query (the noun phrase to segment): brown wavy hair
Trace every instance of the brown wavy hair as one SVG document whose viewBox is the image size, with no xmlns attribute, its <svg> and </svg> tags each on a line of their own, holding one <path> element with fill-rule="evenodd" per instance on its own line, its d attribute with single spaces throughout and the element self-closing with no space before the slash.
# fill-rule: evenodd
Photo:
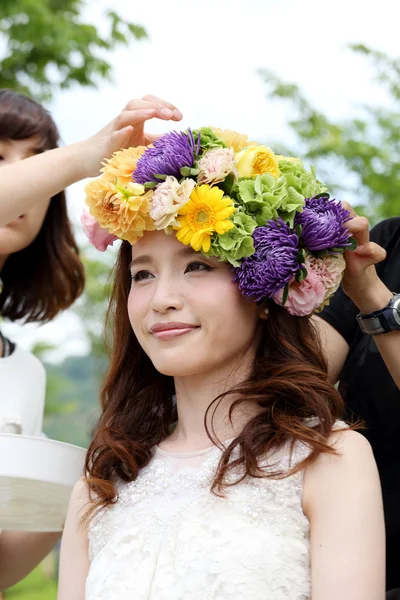
<svg viewBox="0 0 400 600">
<path fill-rule="evenodd" d="M 27 322 L 49 322 L 61 311 L 69 307 L 82 293 L 84 286 L 84 267 L 79 258 L 79 253 L 67 212 L 65 192 L 63 191 L 52 198 L 41 228 L 35 240 L 26 248 L 14 253 L 8 257 L 1 272 L 2 288 L 0 295 L 0 315 L 5 318 Z M 59 132 L 50 114 L 39 104 L 23 95 L 7 89 L 0 89 L 0 139 L 22 140 L 38 135 L 41 151 L 58 148 Z"/>
<path fill-rule="evenodd" d="M 333 385 L 328 382 L 326 361 L 317 335 L 309 319 L 292 316 L 284 309 L 271 301 L 268 318 L 260 323 L 262 330 L 252 373 L 246 382 L 216 398 L 207 410 L 215 408 L 223 397 L 234 393 L 239 398 L 233 402 L 230 415 L 240 403 L 251 403 L 259 410 L 223 453 L 212 486 L 212 493 L 223 494 L 226 487 L 225 475 L 236 467 L 241 466 L 243 475 L 236 483 L 247 476 L 257 477 L 266 476 L 258 470 L 259 458 L 289 442 L 292 447 L 297 440 L 306 444 L 310 447 L 310 455 L 287 474 L 271 470 L 268 477 L 283 477 L 302 469 L 322 452 L 336 452 L 327 442 L 334 423 L 342 415 L 343 401 Z M 86 456 L 85 470 L 92 503 L 83 519 L 88 520 L 98 511 L 116 501 L 118 497 L 115 482 L 119 480 L 129 482 L 136 479 L 140 470 L 148 464 L 152 456 L 152 448 L 166 438 L 177 419 L 173 398 L 174 390 L 173 378 L 159 373 L 141 348 L 131 328 L 127 310 L 130 281 L 128 270 L 131 257 L 131 246 L 125 241 L 121 247 L 114 274 L 114 284 L 107 318 L 112 334 L 111 362 L 101 396 L 102 414 Z M 303 420 L 317 416 L 316 426 L 307 425 Z M 238 458 L 232 460 L 232 452 L 238 446 L 240 451 Z M 210 440 L 219 443 L 207 429 Z"/>
</svg>

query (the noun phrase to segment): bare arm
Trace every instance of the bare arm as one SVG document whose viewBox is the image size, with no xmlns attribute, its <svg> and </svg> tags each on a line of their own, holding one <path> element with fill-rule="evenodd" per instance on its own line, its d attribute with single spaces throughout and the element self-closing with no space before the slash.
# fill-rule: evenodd
<svg viewBox="0 0 400 600">
<path fill-rule="evenodd" d="M 383 600 L 385 591 L 385 539 L 383 510 L 379 477 L 371 449 L 364 437 L 352 430 L 334 434 L 335 446 L 340 454 L 336 456 L 322 455 L 305 471 L 303 503 L 305 513 L 310 521 L 311 537 L 312 600 Z"/>
<path fill-rule="evenodd" d="M 73 145 L 48 151 L 42 154 L 2 167 L 0 171 L 0 227 L 24 213 L 36 203 L 51 198 L 70 185 L 84 178 L 98 176 L 103 159 L 109 157 L 122 147 L 145 145 L 153 141 L 156 136 L 150 136 L 144 133 L 144 123 L 148 120 L 154 118 L 177 121 L 181 120 L 182 115 L 174 106 L 165 101 L 153 96 L 146 96 L 140 100 L 131 100 L 121 113 L 112 122 L 91 138 Z"/>
<path fill-rule="evenodd" d="M 390 374 L 398 388 L 400 389 L 400 331 L 393 331 L 385 334 L 374 335 L 374 340 Z M 361 313 L 366 314 L 382 309 L 387 305 L 392 297 L 392 291 L 388 289 L 382 281 L 378 279 L 376 282 L 367 289 L 358 297 L 353 300 L 358 307 Z M 400 290 L 393 290 L 393 292 L 400 292 Z"/>
<path fill-rule="evenodd" d="M 72 493 L 62 539 L 60 560 L 59 583 L 57 600 L 85 600 L 85 584 L 89 568 L 88 545 L 87 529 L 80 527 L 80 520 L 89 500 L 87 485 L 83 481 L 79 481 L 76 485 Z"/>
<path fill-rule="evenodd" d="M 317 316 L 313 316 L 312 321 L 317 330 L 321 340 L 323 349 L 328 363 L 328 372 L 329 380 L 334 384 L 338 381 L 349 351 L 349 347 L 346 341 L 337 330 L 323 319 Z"/>
<path fill-rule="evenodd" d="M 345 252 L 346 268 L 343 280 L 343 290 L 350 297 L 361 313 L 368 314 L 385 307 L 392 297 L 392 292 L 400 292 L 400 290 L 389 290 L 379 278 L 376 271 L 375 265 L 385 259 L 386 251 L 379 245 L 370 241 L 368 220 L 357 216 L 354 211 L 350 208 L 353 218 L 347 225 L 349 230 L 356 239 L 359 245 L 355 252 Z M 374 336 L 374 340 L 385 363 L 396 385 L 400 390 L 400 330 Z"/>
<path fill-rule="evenodd" d="M 31 533 L 25 532 L 3 531 L 0 535 L 0 590 L 4 590 L 10 587 L 28 575 L 34 567 L 38 565 L 53 548 L 61 536 L 61 533 Z"/>
</svg>

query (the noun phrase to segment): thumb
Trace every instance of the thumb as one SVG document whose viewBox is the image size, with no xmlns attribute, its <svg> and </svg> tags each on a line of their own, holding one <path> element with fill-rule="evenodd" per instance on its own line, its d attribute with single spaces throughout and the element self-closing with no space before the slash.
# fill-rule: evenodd
<svg viewBox="0 0 400 600">
<path fill-rule="evenodd" d="M 113 132 L 111 136 L 110 141 L 111 152 L 114 152 L 126 147 L 127 147 L 130 138 L 133 132 L 133 127 L 130 125 L 118 131 Z"/>
</svg>

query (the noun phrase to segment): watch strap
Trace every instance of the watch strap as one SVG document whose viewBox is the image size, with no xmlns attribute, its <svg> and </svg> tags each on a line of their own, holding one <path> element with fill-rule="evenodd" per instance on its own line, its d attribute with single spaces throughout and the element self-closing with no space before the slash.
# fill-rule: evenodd
<svg viewBox="0 0 400 600">
<path fill-rule="evenodd" d="M 363 332 L 369 335 L 376 335 L 396 330 L 400 330 L 400 294 L 393 294 L 393 297 L 387 306 L 382 309 L 366 315 L 359 313 L 356 318 L 360 327 Z"/>
</svg>

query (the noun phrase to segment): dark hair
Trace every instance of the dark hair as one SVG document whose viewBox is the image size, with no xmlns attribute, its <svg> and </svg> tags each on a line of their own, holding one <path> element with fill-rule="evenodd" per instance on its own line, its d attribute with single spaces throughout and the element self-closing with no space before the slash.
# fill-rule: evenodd
<svg viewBox="0 0 400 600">
<path fill-rule="evenodd" d="M 79 253 L 67 213 L 65 192 L 63 191 L 52 198 L 40 231 L 34 241 L 26 248 L 9 255 L 1 272 L 1 278 L 3 285 L 0 295 L 0 313 L 3 317 L 13 320 L 21 319 L 27 322 L 46 322 L 51 320 L 61 311 L 69 307 L 83 291 L 84 283 L 84 269 L 79 257 Z M 37 135 L 43 151 L 58 147 L 59 133 L 50 113 L 36 102 L 23 95 L 7 89 L 0 89 L 0 139 L 23 140 Z"/>
<path fill-rule="evenodd" d="M 235 393 L 240 397 L 232 404 L 232 410 L 240 403 L 251 403 L 260 409 L 223 453 L 211 490 L 219 495 L 227 487 L 225 476 L 233 467 L 242 466 L 244 476 L 265 477 L 258 468 L 259 460 L 263 455 L 288 443 L 302 442 L 310 447 L 309 456 L 288 473 L 270 471 L 268 477 L 282 477 L 302 469 L 322 452 L 336 453 L 328 442 L 334 423 L 342 415 L 343 402 L 337 390 L 327 380 L 327 366 L 318 337 L 309 318 L 292 316 L 285 309 L 270 301 L 268 318 L 261 321 L 262 330 L 252 373 L 248 379 L 235 389 L 216 398 L 208 410 L 225 396 Z M 113 343 L 111 361 L 101 397 L 102 414 L 93 439 L 88 450 L 85 466 L 86 478 L 92 497 L 92 504 L 83 520 L 89 519 L 94 513 L 117 500 L 116 480 L 131 481 L 136 479 L 140 470 L 148 464 L 152 456 L 152 448 L 167 436 L 177 416 L 173 401 L 174 385 L 173 378 L 159 373 L 140 346 L 131 328 L 127 311 L 127 302 L 130 286 L 128 267 L 131 257 L 131 246 L 125 241 L 121 247 L 115 270 L 114 285 L 107 320 L 112 319 L 113 331 Z M 232 452 L 237 446 L 240 451 L 239 457 L 233 461 Z M 317 417 L 315 425 L 311 426 L 304 419 Z M 211 441 L 217 442 L 206 429 Z"/>
</svg>

